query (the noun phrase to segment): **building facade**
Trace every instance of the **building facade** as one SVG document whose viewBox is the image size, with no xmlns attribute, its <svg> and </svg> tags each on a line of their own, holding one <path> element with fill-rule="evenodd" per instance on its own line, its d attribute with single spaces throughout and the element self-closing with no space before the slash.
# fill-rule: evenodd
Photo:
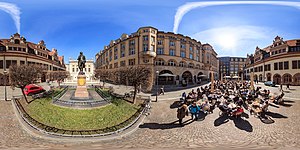
<svg viewBox="0 0 300 150">
<path fill-rule="evenodd" d="M 66 64 L 66 71 L 68 71 L 70 75 L 65 81 L 68 82 L 77 82 L 77 78 L 79 71 L 78 64 L 78 60 L 72 59 L 70 58 L 69 60 L 69 64 Z M 94 79 L 94 69 L 95 71 L 94 64 L 94 60 L 92 59 L 88 60 L 86 60 L 85 67 L 83 71 L 84 71 L 87 78 L 86 77 L 86 82 L 92 82 L 96 81 Z"/>
<path fill-rule="evenodd" d="M 64 58 L 63 56 L 59 56 L 57 51 L 56 49 L 52 49 L 51 51 L 47 48 L 45 42 L 42 40 L 36 44 L 31 42 L 25 41 L 27 40 L 23 37 L 22 37 L 17 33 L 10 37 L 10 39 L 0 39 L 0 85 L 3 85 L 5 81 L 4 71 L 8 72 L 10 65 L 35 64 L 40 65 L 45 67 L 48 71 L 52 71 L 65 70 Z M 46 72 L 41 78 L 42 82 L 46 81 Z M 8 75 L 7 77 L 6 81 L 9 81 Z"/>
<path fill-rule="evenodd" d="M 124 34 L 119 39 L 111 41 L 109 45 L 105 46 L 103 50 L 96 54 L 96 69 L 116 69 L 122 67 L 138 65 L 149 65 L 153 70 L 152 80 L 155 80 L 155 72 L 158 71 L 159 73 L 158 79 L 160 84 L 179 84 L 184 81 L 188 84 L 193 84 L 199 82 L 202 78 L 206 76 L 208 77 L 213 74 L 217 79 L 218 75 L 218 61 L 217 54 L 211 45 L 207 44 L 203 44 L 199 41 L 190 38 L 190 37 L 179 34 L 175 34 L 171 32 L 167 32 L 159 31 L 155 28 L 151 27 L 142 27 L 130 35 Z M 163 75 L 171 75 L 172 76 L 165 76 Z M 154 81 L 152 81 L 153 85 Z"/>
<path fill-rule="evenodd" d="M 254 76 L 254 80 L 262 81 L 272 81 L 278 84 L 283 84 L 300 85 L 300 39 L 290 40 L 284 41 L 282 37 L 277 36 L 273 41 L 273 43 L 265 48 L 261 49 L 258 47 L 256 47 L 255 53 L 247 56 L 246 64 L 246 68 L 245 73 L 248 79 L 252 72 Z"/>
<path fill-rule="evenodd" d="M 219 57 L 219 75 L 225 77 L 223 76 L 228 76 L 232 77 L 237 76 L 241 78 L 242 77 L 242 73 L 244 69 L 245 61 L 246 63 L 246 58 L 240 57 Z"/>
</svg>

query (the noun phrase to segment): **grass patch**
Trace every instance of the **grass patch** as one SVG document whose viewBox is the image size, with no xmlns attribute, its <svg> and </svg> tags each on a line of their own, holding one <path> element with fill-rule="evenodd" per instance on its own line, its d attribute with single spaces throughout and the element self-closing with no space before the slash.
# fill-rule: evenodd
<svg viewBox="0 0 300 150">
<path fill-rule="evenodd" d="M 112 103 L 106 106 L 98 108 L 82 110 L 69 108 L 65 108 L 53 105 L 51 102 L 51 98 L 44 98 L 35 100 L 25 107 L 26 111 L 31 117 L 40 122 L 49 126 L 69 130 L 84 130 L 99 129 L 114 126 L 119 124 L 125 121 L 133 115 L 138 110 L 140 106 L 134 105 L 120 99 L 112 99 Z"/>
</svg>

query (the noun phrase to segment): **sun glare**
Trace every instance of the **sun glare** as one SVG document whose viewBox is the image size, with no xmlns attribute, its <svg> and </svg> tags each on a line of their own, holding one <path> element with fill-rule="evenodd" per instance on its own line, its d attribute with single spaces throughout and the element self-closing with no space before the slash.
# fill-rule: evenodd
<svg viewBox="0 0 300 150">
<path fill-rule="evenodd" d="M 218 45 L 219 45 L 224 49 L 231 49 L 235 48 L 236 44 L 236 40 L 237 40 L 234 35 L 230 34 L 219 34 L 221 35 L 217 35 L 217 41 L 216 41 Z"/>
</svg>

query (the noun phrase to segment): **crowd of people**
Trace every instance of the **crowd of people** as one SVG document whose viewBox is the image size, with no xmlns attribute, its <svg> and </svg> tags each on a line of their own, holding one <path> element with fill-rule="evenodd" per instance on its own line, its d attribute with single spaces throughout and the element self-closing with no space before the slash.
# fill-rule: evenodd
<svg viewBox="0 0 300 150">
<path fill-rule="evenodd" d="M 230 81 L 220 82 L 222 81 L 215 81 L 211 87 L 211 85 L 203 87 L 197 88 L 195 92 L 194 88 L 190 93 L 182 93 L 182 97 L 177 111 L 177 118 L 179 119 L 179 123 L 182 125 L 183 118 L 189 114 L 191 114 L 192 119 L 197 120 L 200 113 L 208 114 L 213 113 L 215 108 L 219 108 L 219 116 L 226 115 L 236 117 L 240 117 L 247 109 L 251 114 L 263 119 L 265 118 L 265 114 L 268 110 L 268 106 L 272 103 L 279 104 L 283 103 L 282 99 L 284 95 L 283 91 L 280 95 L 272 94 L 271 95 L 270 90 L 258 88 L 251 87 L 250 82 Z"/>
</svg>

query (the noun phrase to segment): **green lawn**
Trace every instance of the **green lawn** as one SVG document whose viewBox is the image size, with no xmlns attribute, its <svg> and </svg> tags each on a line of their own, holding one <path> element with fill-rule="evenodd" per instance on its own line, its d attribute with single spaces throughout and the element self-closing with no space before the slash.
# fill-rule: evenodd
<svg viewBox="0 0 300 150">
<path fill-rule="evenodd" d="M 51 98 L 44 98 L 35 100 L 25 107 L 27 112 L 31 117 L 44 124 L 58 128 L 70 130 L 82 130 L 99 129 L 113 126 L 119 124 L 123 122 L 132 116 L 138 110 L 139 106 L 134 105 L 119 99 L 112 100 L 112 103 L 103 107 L 93 109 L 89 109 L 81 110 L 79 109 L 65 108 L 53 105 L 51 102 Z"/>
</svg>

